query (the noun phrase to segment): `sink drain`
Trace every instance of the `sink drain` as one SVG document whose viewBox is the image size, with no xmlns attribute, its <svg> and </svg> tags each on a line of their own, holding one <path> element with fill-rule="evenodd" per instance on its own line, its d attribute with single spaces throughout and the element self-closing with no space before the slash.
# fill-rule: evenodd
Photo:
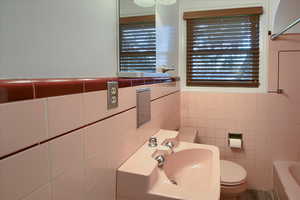
<svg viewBox="0 0 300 200">
<path fill-rule="evenodd" d="M 178 184 L 175 180 L 170 180 L 171 183 L 175 185 L 179 185 Z"/>
</svg>

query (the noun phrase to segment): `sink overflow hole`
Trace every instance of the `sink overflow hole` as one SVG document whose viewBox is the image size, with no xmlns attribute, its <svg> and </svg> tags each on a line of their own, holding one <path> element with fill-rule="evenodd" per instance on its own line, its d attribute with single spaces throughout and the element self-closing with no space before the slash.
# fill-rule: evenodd
<svg viewBox="0 0 300 200">
<path fill-rule="evenodd" d="M 175 185 L 179 185 L 178 184 L 175 180 L 170 180 L 171 183 Z"/>
</svg>

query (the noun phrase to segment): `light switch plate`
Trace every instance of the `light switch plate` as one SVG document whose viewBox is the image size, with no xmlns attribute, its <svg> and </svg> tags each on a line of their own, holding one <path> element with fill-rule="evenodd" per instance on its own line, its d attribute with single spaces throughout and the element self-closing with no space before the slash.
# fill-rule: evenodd
<svg viewBox="0 0 300 200">
<path fill-rule="evenodd" d="M 117 108 L 118 106 L 118 82 L 114 81 L 111 81 L 107 82 L 107 108 L 110 109 Z"/>
</svg>

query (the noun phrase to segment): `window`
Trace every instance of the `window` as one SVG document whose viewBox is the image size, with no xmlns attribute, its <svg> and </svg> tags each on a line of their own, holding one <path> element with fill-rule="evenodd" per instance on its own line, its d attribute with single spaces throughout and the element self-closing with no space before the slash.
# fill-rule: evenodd
<svg viewBox="0 0 300 200">
<path fill-rule="evenodd" d="M 190 12 L 184 13 L 184 17 L 187 21 L 187 86 L 216 86 L 249 87 L 259 87 L 259 17 L 262 12 L 262 7 L 256 7 L 254 8 L 248 8 L 232 9 L 208 11 Z"/>
<path fill-rule="evenodd" d="M 155 20 L 155 16 L 149 16 L 129 17 L 120 19 L 120 71 L 127 72 L 139 71 L 148 72 L 155 72 L 156 62 L 156 43 Z"/>
</svg>

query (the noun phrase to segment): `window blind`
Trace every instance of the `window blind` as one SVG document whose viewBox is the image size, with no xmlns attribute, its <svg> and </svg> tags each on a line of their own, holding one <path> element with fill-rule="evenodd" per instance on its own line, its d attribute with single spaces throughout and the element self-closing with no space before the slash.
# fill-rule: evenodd
<svg viewBox="0 0 300 200">
<path fill-rule="evenodd" d="M 151 72 L 155 72 L 156 62 L 156 39 L 155 24 L 154 17 L 143 16 L 141 17 L 136 17 L 129 19 L 123 19 L 120 24 L 120 71 L 124 71 L 128 72 L 135 71 Z"/>
<path fill-rule="evenodd" d="M 203 18 L 201 15 L 201 11 L 199 17 L 194 11 L 192 15 L 185 14 L 185 18 L 187 21 L 187 86 L 223 86 L 246 87 L 259 87 L 259 16 L 260 12 L 256 12 L 255 14 L 239 15 L 237 10 L 233 9 L 229 9 L 235 14 L 232 16 L 224 16 L 224 12 L 219 11 L 209 13 L 217 15 L 208 17 L 208 13 L 206 12 Z M 227 15 L 231 12 L 225 12 Z"/>
</svg>

